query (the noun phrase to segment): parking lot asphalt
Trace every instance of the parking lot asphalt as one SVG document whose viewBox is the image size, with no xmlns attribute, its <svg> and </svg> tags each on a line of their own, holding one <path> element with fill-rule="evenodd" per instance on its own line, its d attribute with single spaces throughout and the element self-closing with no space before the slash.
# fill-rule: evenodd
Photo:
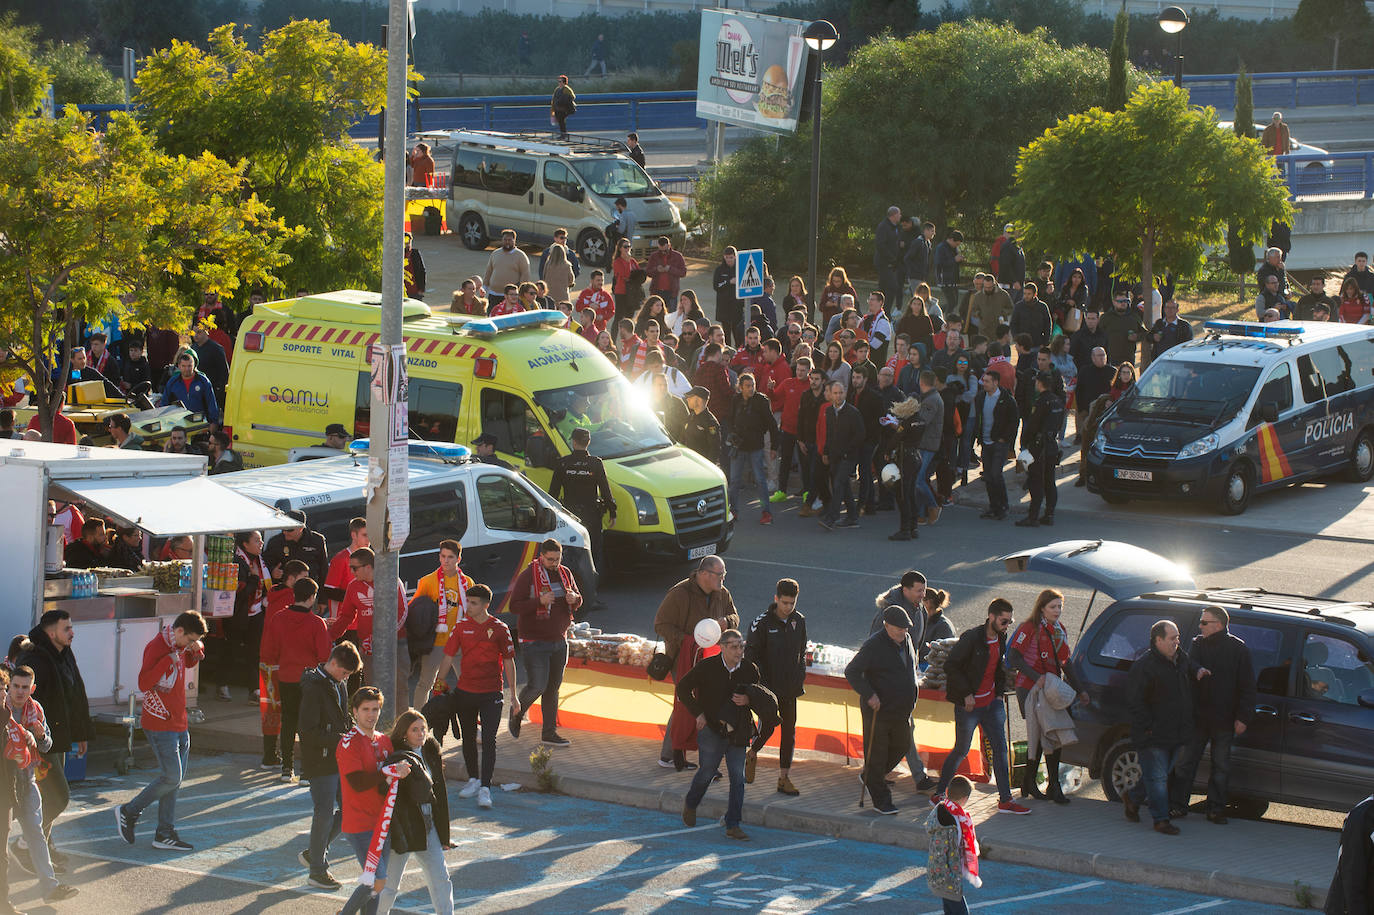
<svg viewBox="0 0 1374 915">
<path fill-rule="evenodd" d="M 469 912 L 537 911 L 542 913 L 678 911 L 688 907 L 780 913 L 879 909 L 938 914 L 941 903 L 926 890 L 924 852 L 750 825 L 748 843 L 727 839 L 717 823 L 705 820 L 689 830 L 673 815 L 560 796 L 497 791 L 494 810 L 481 811 L 450 784 L 455 849 L 448 853 L 457 910 Z M 336 912 L 359 872 L 343 843 L 333 845 L 334 872 L 346 887 L 330 895 L 308 887 L 296 859 L 309 827 L 309 797 L 304 785 L 284 786 L 254 768 L 251 756 L 195 756 L 178 804 L 179 831 L 197 850 L 177 856 L 151 849 L 148 828 L 131 848 L 114 835 L 111 806 L 128 798 L 151 773 L 139 769 L 125 777 L 101 775 L 75 787 L 72 806 L 56 828 L 55 841 L 75 858 L 71 881 L 84 892 L 64 910 L 107 913 L 180 911 L 193 904 L 198 912 Z M 1271 913 L 1282 908 L 988 861 L 982 865 L 983 888 L 967 893 L 971 908 L 981 911 L 1021 912 L 1028 905 L 1060 912 L 1177 913 L 1196 911 Z M 412 867 L 396 911 L 432 912 L 422 881 Z M 15 871 L 15 899 L 32 910 L 33 881 L 23 882 Z M 707 797 L 725 793 L 719 785 Z"/>
</svg>

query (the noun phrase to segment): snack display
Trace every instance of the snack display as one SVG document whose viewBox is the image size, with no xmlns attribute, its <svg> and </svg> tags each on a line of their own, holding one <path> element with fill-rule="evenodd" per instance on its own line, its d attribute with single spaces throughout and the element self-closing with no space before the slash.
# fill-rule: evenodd
<svg viewBox="0 0 1374 915">
<path fill-rule="evenodd" d="M 945 664 L 950 652 L 958 641 L 957 636 L 945 639 L 930 641 L 927 659 L 928 667 L 922 674 L 919 686 L 923 689 L 945 689 L 946 683 Z"/>
<path fill-rule="evenodd" d="M 806 655 L 808 672 L 831 676 L 843 676 L 844 669 L 854 657 L 855 651 L 837 646 L 812 642 L 808 642 Z"/>
<path fill-rule="evenodd" d="M 140 574 L 153 577 L 155 589 L 162 593 L 176 593 L 183 589 L 183 582 L 187 576 L 185 570 L 189 570 L 190 564 L 189 560 L 170 560 L 168 561 L 145 561 L 140 570 Z"/>
<path fill-rule="evenodd" d="M 592 661 L 646 668 L 653 656 L 657 643 L 633 634 L 622 633 L 605 634 L 575 627 L 568 637 L 569 657 Z"/>
</svg>

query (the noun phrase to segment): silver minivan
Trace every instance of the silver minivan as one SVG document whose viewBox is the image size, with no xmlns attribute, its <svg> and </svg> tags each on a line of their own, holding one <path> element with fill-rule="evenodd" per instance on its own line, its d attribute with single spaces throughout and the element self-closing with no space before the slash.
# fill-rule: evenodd
<svg viewBox="0 0 1374 915">
<path fill-rule="evenodd" d="M 467 249 L 482 250 L 504 229 L 514 229 L 522 242 L 548 243 L 556 228 L 566 228 L 575 252 L 583 264 L 608 266 L 610 257 L 605 230 L 616 217 L 615 201 L 623 196 L 637 226 L 631 240 L 634 256 L 645 257 L 657 238 L 665 235 L 680 249 L 686 236 L 679 209 L 617 142 L 582 135 L 562 139 L 546 134 L 481 131 L 449 131 L 446 136 L 454 145 L 448 191 L 452 199 L 449 221 Z"/>
</svg>

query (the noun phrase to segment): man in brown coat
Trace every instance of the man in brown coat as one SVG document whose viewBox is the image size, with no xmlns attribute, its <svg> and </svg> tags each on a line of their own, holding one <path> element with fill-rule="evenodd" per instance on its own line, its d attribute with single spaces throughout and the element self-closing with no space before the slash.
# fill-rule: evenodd
<svg viewBox="0 0 1374 915">
<path fill-rule="evenodd" d="M 683 650 L 693 653 L 686 645 L 692 640 L 696 624 L 705 619 L 715 619 L 723 630 L 740 628 L 740 618 L 730 593 L 723 583 L 726 572 L 725 563 L 719 556 L 711 555 L 701 560 L 696 571 L 669 589 L 659 607 L 654 620 L 654 630 L 662 641 L 664 652 L 674 659 L 673 669 L 675 683 Z M 666 768 L 676 768 L 670 727 L 665 732 L 659 764 Z M 687 662 L 686 670 L 693 665 Z"/>
</svg>

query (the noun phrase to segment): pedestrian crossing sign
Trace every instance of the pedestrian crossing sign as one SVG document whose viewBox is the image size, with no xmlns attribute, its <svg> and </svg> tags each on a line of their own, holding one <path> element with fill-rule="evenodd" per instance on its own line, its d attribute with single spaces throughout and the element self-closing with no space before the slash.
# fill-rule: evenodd
<svg viewBox="0 0 1374 915">
<path fill-rule="evenodd" d="M 763 249 L 751 249 L 738 251 L 736 262 L 736 296 L 741 299 L 757 298 L 763 295 L 764 272 Z"/>
</svg>

